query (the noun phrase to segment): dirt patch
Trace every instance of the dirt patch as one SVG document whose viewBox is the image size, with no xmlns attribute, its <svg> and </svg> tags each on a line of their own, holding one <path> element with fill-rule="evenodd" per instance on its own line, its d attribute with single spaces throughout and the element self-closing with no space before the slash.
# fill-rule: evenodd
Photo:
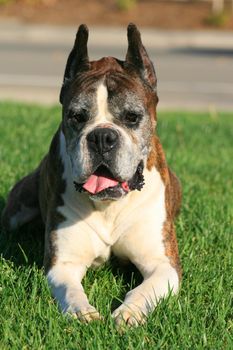
<svg viewBox="0 0 233 350">
<path fill-rule="evenodd" d="M 27 0 L 18 0 L 18 1 L 0 5 L 0 18 L 15 18 L 25 22 L 38 23 L 70 25 L 77 25 L 81 23 L 85 23 L 89 25 L 113 26 L 126 25 L 130 22 L 133 22 L 140 26 L 155 27 L 165 29 L 207 29 L 216 28 L 216 26 L 207 24 L 205 19 L 211 14 L 211 4 L 204 2 L 198 3 L 194 1 L 186 2 L 188 3 L 169 1 L 143 0 L 139 1 L 131 8 L 127 11 L 123 11 L 118 8 L 116 4 L 116 0 L 56 0 L 43 0 L 39 1 Z M 228 14 L 227 19 L 220 29 L 233 29 L 233 16 Z"/>
</svg>

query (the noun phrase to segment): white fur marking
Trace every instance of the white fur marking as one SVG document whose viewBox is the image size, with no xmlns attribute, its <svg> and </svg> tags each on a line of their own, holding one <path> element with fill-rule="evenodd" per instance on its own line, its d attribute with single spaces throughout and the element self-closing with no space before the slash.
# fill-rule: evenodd
<svg viewBox="0 0 233 350">
<path fill-rule="evenodd" d="M 108 100 L 108 94 L 107 87 L 102 83 L 98 86 L 97 90 L 96 95 L 97 93 L 96 99 L 97 97 L 97 115 L 95 121 L 95 122 L 100 123 L 112 122 L 113 121 L 113 117 L 111 113 L 109 112 L 108 107 L 108 103 L 107 98 Z"/>
</svg>

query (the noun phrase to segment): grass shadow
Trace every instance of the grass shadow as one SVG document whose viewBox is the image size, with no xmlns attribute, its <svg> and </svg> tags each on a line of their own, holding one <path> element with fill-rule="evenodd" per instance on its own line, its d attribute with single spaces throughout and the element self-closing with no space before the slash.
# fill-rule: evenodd
<svg viewBox="0 0 233 350">
<path fill-rule="evenodd" d="M 6 232 L 0 223 L 0 253 L 3 258 L 11 261 L 17 266 L 25 265 L 26 266 L 36 264 L 40 268 L 43 264 L 44 238 L 44 225 L 42 222 L 41 218 L 39 218 L 34 220 L 30 223 L 23 226 L 19 229 L 13 232 Z M 2 212 L 5 205 L 5 199 L 2 197 L 0 197 L 0 218 Z"/>
<path fill-rule="evenodd" d="M 111 312 L 113 312 L 116 308 L 120 306 L 123 301 L 125 297 L 126 290 L 129 291 L 141 284 L 143 280 L 142 276 L 136 267 L 131 262 L 127 263 L 123 263 L 118 259 L 114 256 L 110 259 L 109 268 L 115 279 L 120 279 L 124 287 L 121 291 L 121 293 L 118 298 L 114 298 L 112 301 L 111 308 Z"/>
</svg>

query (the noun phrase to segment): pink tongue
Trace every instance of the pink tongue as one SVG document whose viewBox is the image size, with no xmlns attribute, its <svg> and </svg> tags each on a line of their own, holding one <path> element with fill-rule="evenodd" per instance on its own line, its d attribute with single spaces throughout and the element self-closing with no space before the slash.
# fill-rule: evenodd
<svg viewBox="0 0 233 350">
<path fill-rule="evenodd" d="M 118 183 L 117 181 L 106 177 L 101 176 L 91 175 L 83 186 L 84 189 L 93 194 L 97 193 L 107 188 L 116 186 Z"/>
</svg>

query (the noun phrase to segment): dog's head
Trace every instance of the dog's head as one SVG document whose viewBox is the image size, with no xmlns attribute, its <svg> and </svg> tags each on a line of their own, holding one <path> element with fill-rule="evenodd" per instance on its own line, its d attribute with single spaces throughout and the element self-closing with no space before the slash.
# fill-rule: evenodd
<svg viewBox="0 0 233 350">
<path fill-rule="evenodd" d="M 152 139 L 155 125 L 157 97 L 156 90 L 156 77 L 154 68 L 141 41 L 140 33 L 135 25 L 131 24 L 128 27 L 128 49 L 125 62 L 112 57 L 105 57 L 97 61 L 89 61 L 87 52 L 88 30 L 85 25 L 80 25 L 73 48 L 68 58 L 64 76 L 64 80 L 60 96 L 60 100 L 63 106 L 63 115 L 62 128 L 66 141 L 67 152 L 69 156 L 74 184 L 79 191 L 86 191 L 92 199 L 104 200 L 109 199 L 117 199 L 125 195 L 130 191 L 136 189 L 140 190 L 143 185 L 143 169 L 146 164 L 152 148 Z"/>
</svg>

